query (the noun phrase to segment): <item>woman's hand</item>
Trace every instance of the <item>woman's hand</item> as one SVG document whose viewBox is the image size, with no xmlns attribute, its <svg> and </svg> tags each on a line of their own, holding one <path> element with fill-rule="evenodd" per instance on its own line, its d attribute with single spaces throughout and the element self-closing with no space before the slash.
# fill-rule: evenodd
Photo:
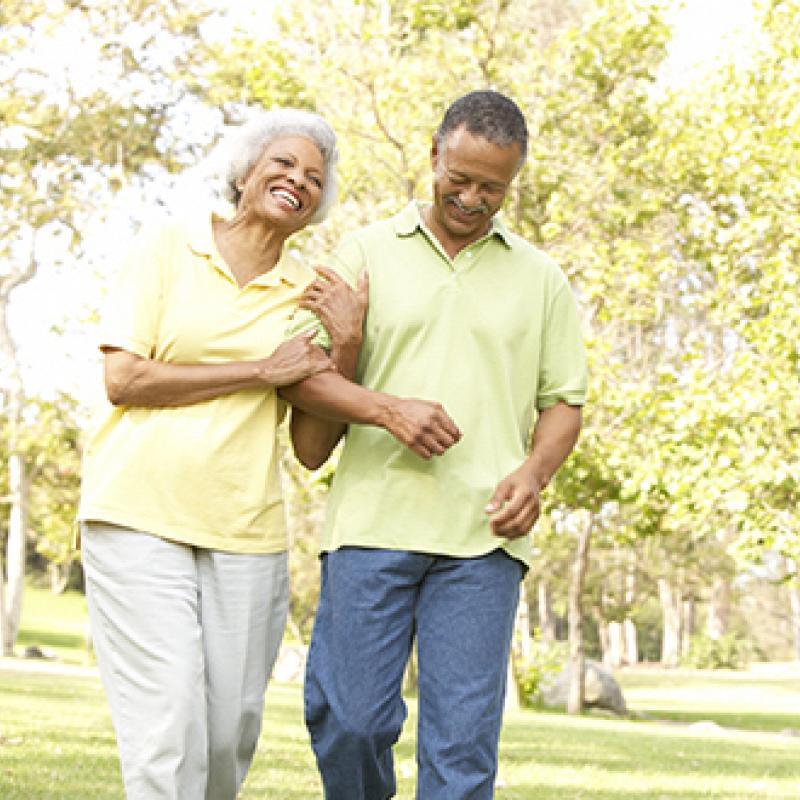
<svg viewBox="0 0 800 800">
<path fill-rule="evenodd" d="M 314 374 L 335 368 L 332 361 L 322 348 L 312 343 L 316 332 L 308 332 L 294 337 L 284 342 L 268 357 L 261 362 L 263 381 L 271 386 L 280 387 L 291 385 L 297 383 Z"/>
<path fill-rule="evenodd" d="M 318 266 L 315 270 L 319 277 L 310 283 L 303 293 L 299 306 L 315 313 L 330 334 L 333 356 L 340 350 L 354 348 L 357 352 L 361 345 L 363 333 L 363 325 L 368 303 L 368 276 L 365 269 L 360 273 L 356 289 L 352 289 L 346 281 L 333 270 Z"/>
</svg>

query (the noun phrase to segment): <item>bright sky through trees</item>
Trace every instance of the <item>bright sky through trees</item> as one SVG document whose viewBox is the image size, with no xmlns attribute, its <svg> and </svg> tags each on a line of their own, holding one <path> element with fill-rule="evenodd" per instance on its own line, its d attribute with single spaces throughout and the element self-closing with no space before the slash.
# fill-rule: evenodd
<svg viewBox="0 0 800 800">
<path fill-rule="evenodd" d="M 43 268 L 35 279 L 18 290 L 13 298 L 10 321 L 20 349 L 26 383 L 29 393 L 47 395 L 54 391 L 63 390 L 88 402 L 96 398 L 99 388 L 99 357 L 94 346 L 95 328 L 88 323 L 89 314 L 102 303 L 102 282 L 91 269 L 59 268 L 48 266 L 47 261 L 54 261 L 63 245 L 56 240 L 43 246 Z M 691 81 L 720 58 L 746 56 L 751 35 L 753 10 L 751 0 L 686 0 L 675 4 L 674 21 L 676 34 L 663 80 L 674 85 Z M 63 96 L 63 81 L 58 78 L 68 72 L 89 90 L 100 77 L 90 56 L 76 41 L 77 32 L 63 31 L 56 46 L 42 51 L 41 69 L 48 75 L 55 92 Z M 230 33 L 230 26 L 237 24 L 252 31 L 269 25 L 269 4 L 263 0 L 219 0 L 220 7 L 229 7 L 230 24 L 222 23 L 215 32 L 224 38 Z M 116 245 L 125 237 L 130 197 L 117 197 L 116 210 L 96 239 L 105 259 L 115 259 Z"/>
</svg>

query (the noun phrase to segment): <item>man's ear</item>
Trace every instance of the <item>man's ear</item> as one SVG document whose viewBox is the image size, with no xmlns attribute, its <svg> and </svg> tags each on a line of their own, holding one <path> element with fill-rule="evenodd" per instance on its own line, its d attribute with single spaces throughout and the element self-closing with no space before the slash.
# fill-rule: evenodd
<svg viewBox="0 0 800 800">
<path fill-rule="evenodd" d="M 430 154 L 431 164 L 433 171 L 436 171 L 437 167 L 438 161 L 440 154 L 439 142 L 435 135 L 432 139 Z"/>
</svg>

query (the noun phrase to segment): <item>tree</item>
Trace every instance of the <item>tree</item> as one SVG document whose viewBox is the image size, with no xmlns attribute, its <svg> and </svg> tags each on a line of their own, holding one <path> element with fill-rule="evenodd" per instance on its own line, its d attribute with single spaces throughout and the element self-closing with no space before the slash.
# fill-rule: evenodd
<svg viewBox="0 0 800 800">
<path fill-rule="evenodd" d="M 197 37 L 202 12 L 187 14 L 177 2 L 83 3 L 64 1 L 51 3 L 4 3 L 1 13 L 0 76 L 8 91 L 0 100 L 0 118 L 4 124 L 0 152 L 5 167 L 0 189 L 0 356 L 2 360 L 2 406 L 7 418 L 6 443 L 9 487 L 5 569 L 7 584 L 0 580 L 0 624 L 3 654 L 12 655 L 21 613 L 31 470 L 22 445 L 22 431 L 28 404 L 20 370 L 18 348 L 8 324 L 8 310 L 16 289 L 33 279 L 43 263 L 40 248 L 43 239 L 62 238 L 73 256 L 81 253 L 81 232 L 91 214 L 98 213 L 129 176 L 149 166 L 169 170 L 179 166 L 186 154 L 175 132 L 176 109 L 186 91 L 172 79 L 175 68 L 187 58 Z M 41 53 L 81 48 L 84 63 L 92 60 L 97 72 L 91 77 L 54 63 L 49 70 L 42 65 Z M 173 46 L 168 52 L 162 47 L 168 37 Z"/>
</svg>

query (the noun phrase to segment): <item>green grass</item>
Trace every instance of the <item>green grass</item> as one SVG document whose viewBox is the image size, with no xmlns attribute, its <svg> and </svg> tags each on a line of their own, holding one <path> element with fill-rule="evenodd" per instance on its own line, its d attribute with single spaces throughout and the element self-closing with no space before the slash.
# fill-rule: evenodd
<svg viewBox="0 0 800 800">
<path fill-rule="evenodd" d="M 83 594 L 76 592 L 66 592 L 60 595 L 53 595 L 48 589 L 29 583 L 25 589 L 21 625 L 16 649 L 20 656 L 27 646 L 37 646 L 46 653 L 51 654 L 60 661 L 78 664 L 90 663 L 93 659 L 86 647 L 87 619 L 86 601 Z"/>
<path fill-rule="evenodd" d="M 767 731 L 800 730 L 800 665 L 780 665 L 754 664 L 748 671 L 663 670 L 643 667 L 623 670 L 618 676 L 629 708 L 653 718 L 691 723 L 708 720 L 726 728 Z"/>
<path fill-rule="evenodd" d="M 800 740 L 774 734 L 751 732 L 704 735 L 682 726 L 584 716 L 578 717 L 522 711 L 508 715 L 501 740 L 501 765 L 497 800 L 593 799 L 660 800 L 795 798 L 800 794 Z M 96 677 L 16 671 L 0 669 L 0 796 L 5 800 L 123 800 L 118 771 L 114 741 L 104 698 Z M 301 690 L 297 685 L 273 684 L 268 693 L 263 734 L 252 770 L 240 800 L 317 800 L 322 796 L 302 720 Z M 397 752 L 400 798 L 413 798 L 415 708 L 410 704 L 411 714 Z"/>
<path fill-rule="evenodd" d="M 630 708 L 649 719 L 627 720 L 522 711 L 507 715 L 502 737 L 497 800 L 663 800 L 793 798 L 800 796 L 800 739 L 774 733 L 787 728 L 800 729 L 800 667 L 770 668 L 758 665 L 748 672 L 706 672 L 644 668 L 624 670 L 619 676 Z M 0 663 L 0 797 L 4 800 L 123 800 L 116 750 L 105 698 L 94 670 L 73 666 L 61 671 L 54 662 L 7 660 Z M 293 685 L 272 684 L 268 693 L 263 732 L 254 764 L 240 800 L 320 800 L 321 790 L 302 719 L 301 688 Z M 84 642 L 85 602 L 80 594 L 54 597 L 45 590 L 28 589 L 18 652 L 27 644 L 38 644 L 74 665 L 87 662 Z M 414 798 L 415 703 L 409 702 L 410 716 L 396 753 L 400 800 Z M 710 719 L 726 729 L 709 732 L 688 723 Z"/>
</svg>

